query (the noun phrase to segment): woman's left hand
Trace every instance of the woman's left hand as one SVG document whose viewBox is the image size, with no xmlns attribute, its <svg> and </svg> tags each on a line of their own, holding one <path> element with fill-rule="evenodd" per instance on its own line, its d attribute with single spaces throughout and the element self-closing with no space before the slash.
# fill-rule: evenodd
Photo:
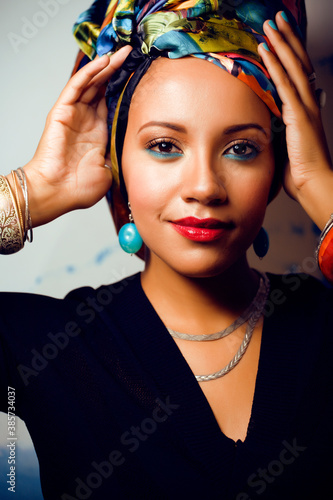
<svg viewBox="0 0 333 500">
<path fill-rule="evenodd" d="M 264 31 L 274 49 L 275 54 L 261 43 L 259 47 L 259 52 L 265 64 L 276 87 L 282 102 L 282 118 L 286 128 L 287 147 L 289 160 L 285 170 L 284 185 L 287 194 L 299 202 L 318 226 L 323 228 L 333 210 L 333 171 L 322 122 L 320 108 L 317 102 L 314 85 L 309 82 L 309 77 L 314 71 L 309 57 L 300 39 L 294 33 L 289 23 L 280 12 L 276 17 L 276 23 L 269 21 L 264 22 Z"/>
</svg>

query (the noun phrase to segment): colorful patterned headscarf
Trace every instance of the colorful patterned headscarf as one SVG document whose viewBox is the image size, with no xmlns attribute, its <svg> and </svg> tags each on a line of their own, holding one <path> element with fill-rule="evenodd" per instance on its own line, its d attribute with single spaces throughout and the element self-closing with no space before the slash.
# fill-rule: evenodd
<svg viewBox="0 0 333 500">
<path fill-rule="evenodd" d="M 305 39 L 306 23 L 304 0 L 147 0 L 96 0 L 90 8 L 80 15 L 72 30 L 81 49 L 73 73 L 98 54 L 113 53 L 123 46 L 129 44 L 134 47 L 122 67 L 109 82 L 106 93 L 113 179 L 112 187 L 107 196 L 117 230 L 128 221 L 127 195 L 124 186 L 120 166 L 122 147 L 127 124 L 128 110 L 134 90 L 154 59 L 161 56 L 173 59 L 192 56 L 210 61 L 248 85 L 263 101 L 275 116 L 280 117 L 280 99 L 267 71 L 264 66 L 257 50 L 259 44 L 263 42 L 269 43 L 263 31 L 263 24 L 266 19 L 274 19 L 277 11 L 285 10 L 294 29 Z"/>
</svg>

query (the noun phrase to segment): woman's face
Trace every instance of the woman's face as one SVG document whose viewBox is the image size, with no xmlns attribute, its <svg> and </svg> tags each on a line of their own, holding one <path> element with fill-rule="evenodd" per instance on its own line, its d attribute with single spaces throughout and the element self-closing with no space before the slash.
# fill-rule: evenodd
<svg viewBox="0 0 333 500">
<path fill-rule="evenodd" d="M 213 64 L 196 58 L 172 60 L 161 58 L 155 60 L 135 91 L 130 108 L 122 158 L 122 169 L 134 220 L 141 235 L 150 252 L 149 265 L 166 265 L 181 274 L 192 277 L 215 276 L 223 272 L 242 258 L 258 232 L 263 220 L 274 172 L 274 160 L 271 140 L 270 115 L 268 109 L 255 93 L 245 84 Z"/>
</svg>

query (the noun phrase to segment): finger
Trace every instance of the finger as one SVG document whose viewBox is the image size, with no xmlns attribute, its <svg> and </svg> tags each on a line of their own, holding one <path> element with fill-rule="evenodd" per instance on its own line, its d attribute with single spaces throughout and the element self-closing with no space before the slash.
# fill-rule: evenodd
<svg viewBox="0 0 333 500">
<path fill-rule="evenodd" d="M 128 46 L 123 47 L 109 58 L 109 63 L 104 69 L 94 76 L 87 86 L 87 88 L 94 86 L 100 87 L 104 85 L 111 77 L 122 65 L 132 49 L 131 45 L 126 45 Z"/>
<path fill-rule="evenodd" d="M 271 20 L 264 23 L 264 30 L 270 41 L 282 66 L 284 68 L 289 80 L 296 89 L 301 100 L 306 107 L 314 109 L 317 105 L 315 98 L 308 79 L 308 74 L 303 64 L 303 62 L 294 51 L 290 43 L 291 38 L 295 44 L 296 42 L 296 37 L 291 29 L 287 35 L 287 39 L 279 32 L 275 23 Z"/>
<path fill-rule="evenodd" d="M 273 80 L 277 87 L 279 86 L 278 91 L 283 102 L 287 104 L 288 101 L 283 101 L 282 94 L 285 98 L 292 97 L 295 99 L 298 94 L 299 101 L 308 108 L 314 110 L 317 106 L 314 94 L 310 86 L 307 74 L 303 66 L 302 62 L 298 57 L 288 42 L 278 30 L 273 20 L 264 22 L 264 30 L 275 51 L 276 56 L 261 47 L 260 55 L 262 56 L 265 64 L 268 64 L 267 68 Z"/>
<path fill-rule="evenodd" d="M 302 39 L 298 35 L 294 33 L 293 28 L 292 28 L 287 15 L 284 11 L 280 11 L 276 16 L 276 23 L 278 28 L 280 32 L 288 42 L 291 47 L 298 58 L 301 62 L 307 76 L 312 92 L 315 92 L 316 86 L 315 78 L 311 82 L 308 77 L 315 75 L 314 69 L 309 56 L 306 50 Z"/>
<path fill-rule="evenodd" d="M 98 93 L 99 89 L 123 63 L 132 49 L 129 45 L 122 48 L 110 57 L 107 55 L 97 57 L 82 68 L 71 78 L 59 97 L 59 101 L 63 104 L 73 104 L 80 99 L 84 91 L 88 90 L 90 87 L 94 87 L 94 91 L 90 93 L 92 98 Z"/>
<path fill-rule="evenodd" d="M 295 34 L 289 21 L 286 12 L 280 11 L 276 16 L 276 23 L 280 33 L 281 33 L 288 42 L 294 52 L 298 58 L 301 62 L 305 70 L 307 75 L 311 75 L 314 70 L 309 56 L 304 46 L 303 42 L 299 36 Z"/>
<path fill-rule="evenodd" d="M 292 102 L 295 108 L 296 104 L 301 110 L 304 106 L 300 106 L 300 101 L 297 90 L 289 79 L 281 64 L 278 59 L 269 49 L 267 45 L 264 43 L 259 45 L 258 51 L 276 87 L 278 93 L 283 105 L 287 105 Z"/>
<path fill-rule="evenodd" d="M 58 101 L 64 104 L 72 104 L 78 100 L 81 96 L 82 92 L 95 76 L 105 68 L 109 63 L 109 59 L 107 55 L 105 55 L 100 58 L 97 58 L 90 62 L 82 68 L 70 79 L 60 95 Z"/>
</svg>

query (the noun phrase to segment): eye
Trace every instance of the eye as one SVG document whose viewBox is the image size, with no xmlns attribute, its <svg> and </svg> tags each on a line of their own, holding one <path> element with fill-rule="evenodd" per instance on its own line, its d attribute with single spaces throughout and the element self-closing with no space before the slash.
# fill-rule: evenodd
<svg viewBox="0 0 333 500">
<path fill-rule="evenodd" d="M 164 156 L 169 158 L 172 157 L 176 157 L 181 156 L 182 153 L 178 146 L 177 147 L 173 140 L 169 139 L 157 139 L 149 142 L 146 146 L 147 151 L 150 153 L 160 157 Z"/>
<path fill-rule="evenodd" d="M 245 140 L 240 140 L 232 145 L 224 152 L 224 156 L 231 159 L 238 160 L 250 160 L 256 157 L 261 151 L 259 147 L 255 144 L 249 141 Z"/>
</svg>

